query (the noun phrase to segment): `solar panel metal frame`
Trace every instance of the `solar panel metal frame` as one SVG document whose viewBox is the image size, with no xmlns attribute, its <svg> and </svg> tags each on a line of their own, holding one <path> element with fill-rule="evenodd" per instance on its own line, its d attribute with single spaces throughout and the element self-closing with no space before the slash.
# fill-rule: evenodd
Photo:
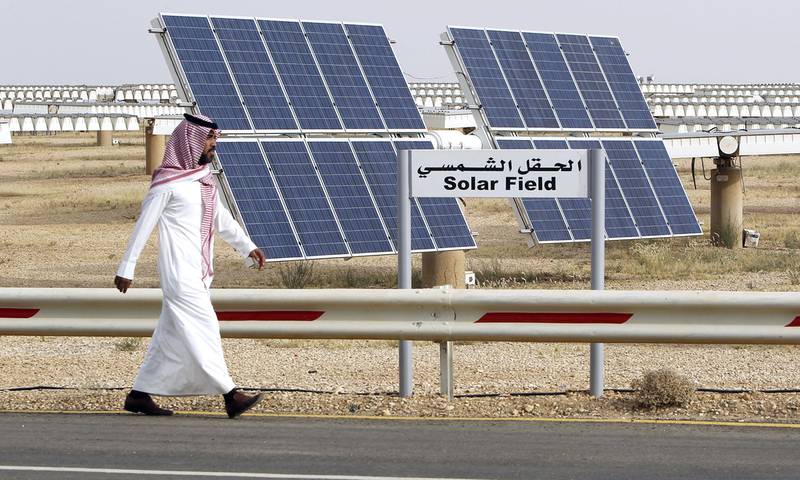
<svg viewBox="0 0 800 480">
<path fill-rule="evenodd" d="M 234 142 L 255 143 L 267 168 L 302 255 L 302 257 L 267 259 L 271 261 L 298 260 L 307 259 L 349 258 L 367 256 L 389 255 L 397 253 L 397 245 L 390 235 L 389 228 L 381 211 L 359 158 L 352 144 L 360 142 L 380 142 L 385 143 L 395 150 L 394 141 L 429 143 L 431 141 L 423 138 L 375 138 L 367 137 L 345 138 L 334 137 L 320 138 L 272 137 L 228 137 L 218 140 L 222 143 Z M 316 175 L 348 251 L 347 255 L 308 255 L 300 238 L 298 230 L 285 200 L 282 188 L 276 179 L 261 141 L 278 142 L 298 142 L 303 144 L 311 162 L 314 166 Z M 383 252 L 353 253 L 337 213 L 315 160 L 310 143 L 333 142 L 347 144 L 358 166 L 363 181 L 392 250 Z M 247 225 L 237 203 L 219 160 L 215 159 L 213 164 L 219 181 L 220 191 L 226 204 L 234 217 L 247 232 Z M 422 207 L 414 199 L 422 221 L 433 246 L 431 249 L 414 249 L 412 253 L 419 253 L 458 250 L 470 250 L 478 247 L 474 241 L 472 246 L 456 247 L 439 247 Z M 472 231 L 462 210 L 462 216 L 471 235 Z"/>
<path fill-rule="evenodd" d="M 568 143 L 573 141 L 620 142 L 627 142 L 631 144 L 639 160 L 642 161 L 641 156 L 635 146 L 634 142 L 663 142 L 661 138 L 653 137 L 559 137 L 555 136 L 537 137 L 504 136 L 495 138 L 499 141 L 506 140 L 520 140 L 532 142 L 546 140 L 564 141 Z M 682 237 L 697 236 L 702 234 L 702 230 L 698 233 L 674 233 L 665 213 L 659 196 L 656 192 L 651 178 L 643 164 L 642 169 L 670 233 L 666 235 L 642 235 L 634 237 L 606 237 L 610 241 Z M 570 242 L 566 240 L 552 241 L 540 241 L 537 236 L 526 211 L 517 198 L 511 199 L 517 218 L 520 222 L 522 233 L 529 233 L 536 244 L 581 243 L 588 242 L 592 239 L 574 239 L 570 228 L 570 233 L 573 238 Z M 606 170 L 606 177 L 611 176 L 617 184 L 636 228 L 639 232 L 639 227 L 631 210 L 628 200 L 612 167 Z M 556 199 L 565 222 L 569 227 L 569 223 L 563 213 L 563 209 L 560 204 L 560 199 Z M 687 203 L 691 206 L 684 188 L 683 190 Z"/>
<path fill-rule="evenodd" d="M 531 130 L 526 127 L 516 128 L 492 128 L 480 101 L 472 81 L 467 72 L 466 64 L 460 52 L 455 46 L 455 41 L 450 28 L 472 30 L 476 30 L 485 32 L 486 29 L 472 27 L 452 25 L 448 25 L 446 31 L 441 36 L 441 43 L 445 46 L 447 54 L 456 72 L 458 78 L 462 93 L 466 100 L 467 108 L 473 112 L 473 116 L 479 117 L 481 121 L 476 121 L 476 125 L 484 125 L 490 131 L 523 132 L 536 131 Z M 516 105 L 516 100 L 502 70 L 502 66 L 500 66 L 501 73 L 504 81 Z M 525 125 L 524 119 L 516 106 L 521 123 Z M 489 144 L 488 138 L 484 137 L 484 144 Z M 499 66 L 499 62 L 492 48 L 493 54 Z M 560 128 L 552 131 L 560 131 Z"/>
<path fill-rule="evenodd" d="M 653 184 L 652 180 L 647 172 L 647 169 L 643 167 L 653 190 L 655 194 L 661 209 L 671 233 L 670 237 L 688 237 L 702 235 L 702 227 L 700 227 L 700 232 L 696 233 L 674 233 L 671 225 L 668 220 L 667 215 Z M 663 144 L 663 139 L 655 137 L 635 137 L 631 139 L 637 154 L 641 160 L 642 159 L 641 154 L 636 147 L 636 142 L 659 142 Z M 697 216 L 692 205 L 685 188 L 682 188 L 683 196 L 686 200 L 687 204 L 691 207 L 696 220 Z M 680 179 L 673 163 L 673 168 Z"/>
<path fill-rule="evenodd" d="M 606 131 L 611 132 L 618 132 L 622 131 L 626 132 L 643 133 L 661 133 L 653 120 L 654 128 L 632 128 L 627 126 L 628 124 L 623 112 L 619 105 L 619 102 L 609 81 L 606 73 L 594 47 L 591 41 L 591 37 L 616 39 L 622 47 L 622 42 L 620 36 L 595 34 L 560 32 L 542 32 L 525 30 L 525 32 L 538 33 L 552 33 L 556 38 L 557 43 L 558 41 L 557 35 L 575 35 L 585 37 L 589 43 L 597 63 L 616 105 L 621 117 L 627 128 L 625 130 L 615 129 L 596 129 L 592 131 L 602 132 Z M 625 58 L 633 75 L 633 68 L 626 56 Z M 583 95 L 579 87 L 578 89 L 585 106 L 586 104 L 585 99 L 583 99 Z M 574 78 L 574 73 L 567 61 L 567 65 Z M 642 99 L 646 107 L 647 104 L 642 93 Z M 650 111 L 650 117 L 653 117 Z"/>
<path fill-rule="evenodd" d="M 208 15 L 179 14 L 174 13 L 162 12 L 150 23 L 154 28 L 162 30 L 162 34 L 158 36 L 159 44 L 166 59 L 168 68 L 177 89 L 184 99 L 190 102 L 193 113 L 198 114 L 200 110 L 188 79 L 185 75 L 183 69 L 178 67 L 181 63 L 178 56 L 177 50 L 167 28 L 164 16 L 194 18 L 205 18 L 208 22 L 221 55 L 225 63 L 228 74 L 231 78 L 232 84 L 238 95 L 240 102 L 243 97 L 236 83 L 230 66 L 217 36 L 213 31 L 213 26 Z M 235 135 L 250 134 L 255 130 L 232 130 L 228 129 L 226 133 Z M 247 121 L 253 126 L 252 120 L 246 108 L 242 105 Z"/>
<path fill-rule="evenodd" d="M 333 110 L 342 128 L 340 129 L 303 129 L 296 114 L 287 90 L 285 88 L 283 78 L 281 74 L 277 73 L 293 112 L 298 120 L 298 125 L 301 133 L 316 134 L 347 133 L 349 132 L 358 133 L 352 130 L 346 130 L 341 116 L 326 80 L 322 72 L 314 51 L 310 44 L 302 25 L 302 21 L 298 19 L 272 18 L 265 17 L 254 17 L 259 32 L 262 38 L 263 44 L 269 55 L 274 69 L 278 72 L 277 66 L 275 66 L 273 54 L 259 22 L 263 21 L 286 22 L 297 23 L 300 28 L 316 69 L 319 75 Z M 335 22 L 320 22 L 323 23 L 337 23 Z M 266 131 L 261 133 L 270 133 L 270 131 Z"/>
<path fill-rule="evenodd" d="M 286 134 L 298 134 L 303 132 L 297 115 L 291 103 L 285 86 L 282 78 L 275 66 L 272 54 L 267 46 L 262 32 L 255 17 L 220 15 L 208 15 L 209 20 L 216 38 L 220 46 L 221 52 L 227 63 L 235 86 L 241 95 L 241 90 L 235 76 L 226 52 L 223 47 L 222 41 L 216 32 L 216 28 L 213 21 L 214 18 L 253 21 L 256 30 L 262 45 L 269 61 L 270 66 L 274 72 L 284 98 L 287 102 L 287 106 L 298 129 L 254 129 L 253 132 L 257 134 L 279 133 Z M 255 123 L 251 119 L 251 122 L 255 128 Z"/>
<path fill-rule="evenodd" d="M 367 22 L 346 21 L 341 22 L 346 33 L 352 50 L 359 65 L 360 69 L 374 100 L 378 102 L 360 59 L 357 52 L 350 37 L 350 33 L 347 29 L 347 25 L 355 25 L 381 27 L 386 35 L 386 30 L 383 24 Z M 422 129 L 387 129 L 389 133 L 397 133 L 420 134 L 427 132 L 427 127 L 421 113 L 416 109 Z M 410 99 L 415 107 L 414 97 L 411 93 L 407 82 L 404 77 L 404 85 Z M 378 104 L 377 107 L 385 126 L 388 125 L 381 108 Z M 386 38 L 390 43 L 390 48 L 399 66 L 399 61 L 394 53 L 394 49 L 391 46 L 392 42 L 387 33 Z"/>
<path fill-rule="evenodd" d="M 314 173 L 321 187 L 326 202 L 332 214 L 333 219 L 336 224 L 344 245 L 348 254 L 330 255 L 308 255 L 304 247 L 303 251 L 306 259 L 348 258 L 354 256 L 348 243 L 342 226 L 320 174 L 312 153 L 309 148 L 307 143 L 307 139 L 294 137 L 295 138 L 283 137 L 260 137 L 256 139 L 258 142 L 268 166 L 272 169 L 269 156 L 261 143 L 301 143 L 310 162 L 314 167 Z M 284 195 L 279 182 L 278 183 L 276 174 L 276 186 L 281 193 L 282 200 Z M 284 206 L 287 206 L 287 212 L 294 225 L 294 221 L 290 213 L 287 203 L 284 202 Z M 298 238 L 300 238 L 300 233 L 297 229 Z"/>
<path fill-rule="evenodd" d="M 159 44 L 167 61 L 167 65 L 176 87 L 183 98 L 193 103 L 192 108 L 194 113 L 199 113 L 200 108 L 188 80 L 184 74 L 176 49 L 168 31 L 164 17 L 205 18 L 208 23 L 226 67 L 227 72 L 237 93 L 247 120 L 251 127 L 255 126 L 249 112 L 225 51 L 213 23 L 212 18 L 243 20 L 253 20 L 267 56 L 274 71 L 282 92 L 287 102 L 293 118 L 298 127 L 297 129 L 257 129 L 239 130 L 225 129 L 227 135 L 249 135 L 258 136 L 272 134 L 340 134 L 397 133 L 420 134 L 426 131 L 423 119 L 419 116 L 420 123 L 423 128 L 417 129 L 388 129 L 384 112 L 378 104 L 371 85 L 348 33 L 346 25 L 374 26 L 383 28 L 382 24 L 362 22 L 352 22 L 239 16 L 221 15 L 203 15 L 162 12 L 151 23 L 155 30 L 160 30 Z M 298 23 L 334 111 L 343 128 L 340 129 L 303 129 L 292 104 L 282 76 L 275 65 L 273 55 L 261 29 L 258 21 L 274 21 Z M 316 23 L 340 25 L 348 40 L 348 45 L 382 123 L 383 129 L 347 129 L 318 60 L 317 55 L 303 27 L 303 23 Z M 414 100 L 404 80 L 409 98 Z"/>
<path fill-rule="evenodd" d="M 386 255 L 397 253 L 396 246 L 392 240 L 385 222 L 369 184 L 357 155 L 351 144 L 352 139 L 340 138 L 309 138 L 304 141 L 306 148 L 311 159 L 328 201 L 331 206 L 343 235 L 351 257 L 367 256 Z M 339 218 L 325 182 L 310 146 L 313 143 L 329 143 L 332 142 L 346 144 L 359 170 L 360 176 L 369 195 L 372 206 L 376 213 L 390 247 L 389 251 L 381 252 L 353 253 L 349 240 Z"/>
<path fill-rule="evenodd" d="M 390 129 L 383 111 L 378 104 L 371 84 L 348 32 L 347 25 L 359 25 L 379 27 L 384 36 L 386 31 L 383 25 L 374 23 L 326 21 L 239 16 L 184 14 L 162 12 L 151 22 L 152 32 L 158 34 L 157 39 L 179 93 L 183 98 L 193 102 L 191 106 L 193 113 L 200 113 L 191 85 L 186 77 L 175 46 L 166 26 L 165 17 L 175 17 L 199 19 L 207 23 L 230 81 L 230 85 L 235 92 L 247 123 L 254 127 L 254 123 L 213 19 L 229 19 L 253 22 L 268 61 L 274 73 L 297 129 L 272 129 L 224 130 L 225 137 L 219 142 L 252 142 L 256 144 L 275 190 L 302 257 L 282 258 L 271 258 L 267 261 L 334 258 L 345 258 L 391 254 L 396 253 L 396 243 L 389 234 L 388 226 L 379 207 L 358 155 L 352 144 L 356 142 L 385 142 L 392 151 L 397 151 L 394 141 L 431 142 L 421 136 L 427 131 L 422 117 L 413 100 L 407 83 L 403 78 L 403 87 L 407 92 L 410 103 L 418 117 L 421 128 L 405 129 Z M 300 233 L 291 214 L 279 182 L 263 145 L 263 141 L 272 142 L 301 142 L 310 161 L 314 168 L 314 172 L 342 239 L 347 253 L 334 255 L 309 255 L 301 240 Z M 310 142 L 339 142 L 347 144 L 354 158 L 371 201 L 392 251 L 380 252 L 354 253 L 333 203 L 310 146 Z M 283 78 L 274 62 L 270 48 L 259 23 L 260 20 L 273 21 L 285 21 L 296 23 L 302 32 L 316 69 L 342 128 L 338 129 L 303 129 L 287 91 Z M 365 129 L 346 129 L 335 101 L 314 49 L 304 29 L 304 23 L 319 23 L 340 25 L 348 41 L 348 46 L 380 118 L 383 128 L 379 130 Z M 220 160 L 216 159 L 213 164 L 219 181 L 221 197 L 233 215 L 247 232 L 247 227 L 231 186 L 224 174 Z M 443 248 L 439 247 L 423 210 L 417 201 L 417 208 L 432 248 L 412 250 L 416 253 L 478 248 L 461 207 L 461 216 L 473 242 L 469 246 Z M 378 137 L 351 137 L 355 134 L 378 134 Z M 386 35 L 387 49 L 398 61 Z M 395 137 L 391 134 L 411 134 L 415 137 Z M 306 134 L 325 135 L 325 137 L 307 137 Z"/>
<path fill-rule="evenodd" d="M 412 249 L 412 253 L 421 253 L 441 251 L 445 251 L 449 249 L 438 249 L 434 236 L 431 231 L 426 218 L 419 205 L 416 198 L 412 198 L 412 205 L 416 206 L 418 212 L 422 221 L 433 248 L 429 249 Z M 358 138 L 351 138 L 347 140 L 352 144 L 361 142 L 366 143 L 376 143 L 374 142 L 387 143 L 393 151 L 396 151 L 394 143 L 395 138 L 378 138 L 360 137 Z M 366 177 L 366 173 L 362 163 L 358 156 L 356 149 L 351 147 L 355 155 L 364 177 L 367 181 L 368 188 L 369 186 L 369 181 Z M 380 215 L 380 208 L 371 186 L 369 189 Z M 400 138 L 401 141 L 414 140 L 421 141 L 426 139 L 420 138 Z M 389 228 L 383 215 L 381 213 L 381 219 L 388 233 Z M 391 239 L 390 233 L 390 240 L 397 253 L 397 242 Z M 470 249 L 470 247 L 466 247 L 463 249 Z"/>
<path fill-rule="evenodd" d="M 387 132 L 389 131 L 382 111 L 378 106 L 373 90 L 366 76 L 360 61 L 351 41 L 344 22 L 308 20 L 298 20 L 300 27 L 303 32 L 310 50 L 313 56 L 318 70 L 322 78 L 329 96 L 332 101 L 345 133 L 358 133 Z M 355 61 L 362 79 L 368 91 L 383 128 L 379 130 L 373 129 L 348 129 L 345 125 L 345 123 L 325 74 L 321 66 L 318 58 L 318 54 L 313 45 L 305 28 L 304 24 L 315 24 L 313 23 L 322 24 L 339 25 L 347 40 L 348 45 Z"/>
<path fill-rule="evenodd" d="M 642 130 L 633 130 L 629 128 L 620 109 L 604 71 L 603 71 L 590 40 L 588 34 L 581 34 L 562 32 L 548 32 L 532 31 L 529 33 L 542 34 L 550 34 L 554 37 L 563 57 L 575 85 L 583 103 L 586 108 L 593 125 L 595 125 L 593 132 L 638 132 Z M 600 128 L 596 126 L 596 122 L 591 108 L 590 108 L 583 91 L 576 77 L 572 66 L 559 39 L 559 35 L 583 37 L 588 44 L 592 52 L 593 57 L 615 106 L 618 115 L 624 127 L 618 128 Z"/>
<path fill-rule="evenodd" d="M 628 121 L 625 117 L 624 111 L 620 106 L 620 102 L 617 96 L 605 70 L 595 47 L 592 42 L 592 38 L 598 38 L 615 39 L 619 44 L 623 51 L 624 57 L 633 76 L 633 67 L 631 66 L 626 53 L 622 47 L 622 42 L 620 36 L 606 35 L 599 35 L 585 34 L 593 51 L 601 71 L 603 74 L 610 91 L 617 104 L 619 110 L 624 122 L 628 125 Z M 641 88 L 638 88 L 638 91 L 641 96 L 641 100 L 649 113 L 653 124 L 653 128 L 629 128 L 632 132 L 655 133 L 660 133 L 660 132 L 647 103 Z M 637 80 L 634 75 L 634 80 Z"/>
<path fill-rule="evenodd" d="M 414 197 L 413 200 L 417 206 L 421 214 L 421 216 L 432 239 L 437 252 L 438 251 L 468 250 L 477 248 L 477 242 L 474 242 L 474 235 L 461 206 L 457 199 L 453 199 L 460 211 L 466 227 L 473 240 L 473 246 L 459 247 L 440 247 L 437 242 L 433 231 L 430 226 L 426 215 L 418 198 Z M 391 141 L 393 148 L 397 153 L 398 150 L 395 142 L 420 143 L 427 143 L 433 146 L 431 140 L 423 138 L 392 138 Z"/>
<path fill-rule="evenodd" d="M 604 35 L 596 35 L 562 32 L 548 32 L 532 30 L 522 30 L 474 27 L 455 25 L 449 25 L 441 37 L 441 42 L 445 48 L 452 65 L 456 72 L 462 92 L 466 97 L 468 108 L 473 109 L 473 114 L 482 117 L 483 122 L 476 122 L 480 125 L 485 125 L 489 132 L 535 132 L 619 132 L 658 133 L 658 128 L 633 128 L 629 127 L 605 72 L 594 48 L 591 42 L 591 37 L 606 38 L 614 38 L 622 44 L 618 36 Z M 524 42 L 530 58 L 530 49 L 522 36 L 523 33 L 544 34 L 553 36 L 579 95 L 581 102 L 589 115 L 593 128 L 565 128 L 555 108 L 536 64 L 531 58 L 538 79 L 542 85 L 553 113 L 559 124 L 559 128 L 533 127 L 518 128 L 492 127 L 481 107 L 480 98 L 468 72 L 463 58 L 457 47 L 451 31 L 452 28 L 483 31 L 491 45 L 487 32 L 494 31 L 519 33 Z M 624 125 L 624 128 L 597 128 L 593 117 L 589 112 L 588 106 L 569 63 L 558 40 L 558 35 L 574 35 L 586 38 L 593 53 L 594 57 Z M 525 125 L 524 117 L 519 109 L 519 105 L 495 50 L 492 45 L 492 52 L 500 68 L 503 80 Z"/>
<path fill-rule="evenodd" d="M 500 32 L 514 33 L 519 34 L 524 47 L 526 55 L 531 62 L 533 69 L 536 74 L 536 79 L 539 83 L 546 98 L 558 127 L 526 127 L 525 131 L 537 132 L 540 131 L 561 131 L 570 130 L 563 127 L 563 124 L 556 111 L 549 92 L 544 83 L 540 72 L 531 56 L 526 42 L 520 31 L 511 29 L 494 29 L 483 29 L 486 34 L 487 38 L 492 46 L 492 50 L 497 60 L 503 74 L 504 79 L 514 100 L 519 105 L 511 83 L 503 70 L 502 64 L 489 34 L 489 30 Z M 526 123 L 524 114 L 521 108 L 517 107 L 524 123 Z"/>
<path fill-rule="evenodd" d="M 660 213 L 665 225 L 667 229 L 667 233 L 663 235 L 642 235 L 642 225 L 637 223 L 633 208 L 620 180 L 620 175 L 617 174 L 611 158 L 607 154 L 608 160 L 606 173 L 608 174 L 610 167 L 610 172 L 614 177 L 618 186 L 623 199 L 629 211 L 634 222 L 634 225 L 639 233 L 639 238 L 665 238 L 672 237 L 672 231 L 658 196 L 655 190 L 639 154 L 633 143 L 633 138 L 624 138 L 617 137 L 613 138 L 603 138 L 599 139 L 601 144 L 618 142 L 621 143 L 628 142 L 640 165 L 642 173 Z"/>
<path fill-rule="evenodd" d="M 231 137 L 218 140 L 221 143 L 254 143 L 258 148 L 265 166 L 268 171 L 283 209 L 298 245 L 301 255 L 300 257 L 295 257 L 267 258 L 266 262 L 272 262 L 298 260 L 303 260 L 307 258 L 301 241 L 300 242 L 297 230 L 293 220 L 288 214 L 288 210 L 282 193 L 275 180 L 274 174 L 270 166 L 265 160 L 266 156 L 260 143 L 259 139 L 250 137 Z M 218 181 L 219 192 L 222 196 L 221 200 L 225 203 L 233 217 L 237 220 L 240 225 L 249 235 L 248 228 L 231 187 L 222 167 L 219 159 L 215 159 L 212 164 L 216 168 L 215 175 Z"/>
</svg>

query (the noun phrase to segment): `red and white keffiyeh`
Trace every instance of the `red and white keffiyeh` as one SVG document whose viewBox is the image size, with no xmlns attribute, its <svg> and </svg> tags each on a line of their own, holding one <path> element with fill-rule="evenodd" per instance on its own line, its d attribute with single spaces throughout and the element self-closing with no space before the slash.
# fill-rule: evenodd
<svg viewBox="0 0 800 480">
<path fill-rule="evenodd" d="M 213 131 L 215 135 L 219 137 L 219 130 L 191 122 L 186 118 L 174 130 L 166 146 L 162 165 L 153 172 L 150 188 L 182 179 L 206 170 L 208 173 L 197 180 L 201 185 L 202 204 L 201 239 L 201 249 L 203 265 L 203 280 L 213 275 L 212 265 L 210 253 L 213 234 L 213 222 L 215 214 L 217 187 L 216 181 L 210 171 L 209 165 L 199 165 L 198 162 L 202 155 L 209 133 Z M 195 118 L 211 124 L 211 120 L 203 115 L 194 115 Z"/>
</svg>

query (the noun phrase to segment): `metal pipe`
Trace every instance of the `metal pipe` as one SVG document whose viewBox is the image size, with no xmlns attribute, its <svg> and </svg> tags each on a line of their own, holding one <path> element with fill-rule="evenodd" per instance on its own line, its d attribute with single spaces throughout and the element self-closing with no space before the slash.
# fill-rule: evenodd
<svg viewBox="0 0 800 480">
<path fill-rule="evenodd" d="M 605 263 L 605 155 L 603 150 L 593 148 L 589 153 L 589 160 L 591 177 L 592 219 L 591 248 L 591 290 L 596 291 L 604 291 Z M 604 345 L 600 343 L 593 343 L 590 347 L 590 392 L 592 396 L 598 398 L 603 396 L 604 386 Z"/>
<path fill-rule="evenodd" d="M 410 151 L 402 150 L 398 152 L 397 165 L 397 193 L 398 251 L 398 289 L 411 289 L 411 284 L 411 214 L 410 181 Z M 399 393 L 401 397 L 411 397 L 413 393 L 413 347 L 412 342 L 401 337 L 399 344 Z"/>
<path fill-rule="evenodd" d="M 222 336 L 240 338 L 379 339 L 441 341 L 483 341 L 671 343 L 800 344 L 800 296 L 793 292 L 745 292 L 671 291 L 586 291 L 411 289 L 252 290 L 220 289 L 211 291 L 212 301 L 219 316 Z M 35 289 L 0 288 L 0 335 L 147 336 L 151 334 L 161 310 L 161 291 L 157 289 L 131 289 L 125 296 L 113 289 Z"/>
</svg>

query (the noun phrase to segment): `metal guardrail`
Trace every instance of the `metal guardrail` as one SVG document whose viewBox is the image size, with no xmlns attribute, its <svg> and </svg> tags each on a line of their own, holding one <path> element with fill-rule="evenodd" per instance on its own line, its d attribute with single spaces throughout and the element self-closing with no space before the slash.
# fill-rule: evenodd
<svg viewBox="0 0 800 480">
<path fill-rule="evenodd" d="M 211 290 L 223 337 L 255 338 L 427 340 L 441 342 L 442 391 L 452 397 L 452 353 L 449 341 L 515 341 L 550 342 L 800 344 L 800 296 L 796 293 L 661 291 L 590 291 L 409 289 L 405 290 L 338 289 L 320 290 Z M 131 289 L 124 295 L 113 289 L 32 289 L 0 288 L 0 335 L 121 336 L 150 336 L 161 311 L 161 291 L 157 289 Z"/>
<path fill-rule="evenodd" d="M 222 335 L 226 337 L 259 338 L 452 340 L 564 342 L 715 343 L 800 344 L 800 319 L 800 297 L 797 293 L 662 291 L 596 291 L 411 289 L 407 290 L 340 289 L 268 290 L 212 289 L 212 301 L 220 319 Z M 150 336 L 161 309 L 161 291 L 157 289 L 131 289 L 124 295 L 113 289 L 34 289 L 0 288 L 0 335 Z"/>
</svg>

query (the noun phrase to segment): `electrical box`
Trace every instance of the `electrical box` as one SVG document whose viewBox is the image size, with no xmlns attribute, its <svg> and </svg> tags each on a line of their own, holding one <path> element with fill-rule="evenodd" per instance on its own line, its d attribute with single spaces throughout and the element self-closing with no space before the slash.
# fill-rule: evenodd
<svg viewBox="0 0 800 480">
<path fill-rule="evenodd" d="M 474 272 L 472 271 L 465 271 L 465 287 L 468 288 L 474 288 L 476 284 L 476 276 Z"/>
<path fill-rule="evenodd" d="M 754 230 L 748 229 L 743 229 L 743 248 L 756 248 L 758 245 L 760 237 L 760 233 Z"/>
</svg>

